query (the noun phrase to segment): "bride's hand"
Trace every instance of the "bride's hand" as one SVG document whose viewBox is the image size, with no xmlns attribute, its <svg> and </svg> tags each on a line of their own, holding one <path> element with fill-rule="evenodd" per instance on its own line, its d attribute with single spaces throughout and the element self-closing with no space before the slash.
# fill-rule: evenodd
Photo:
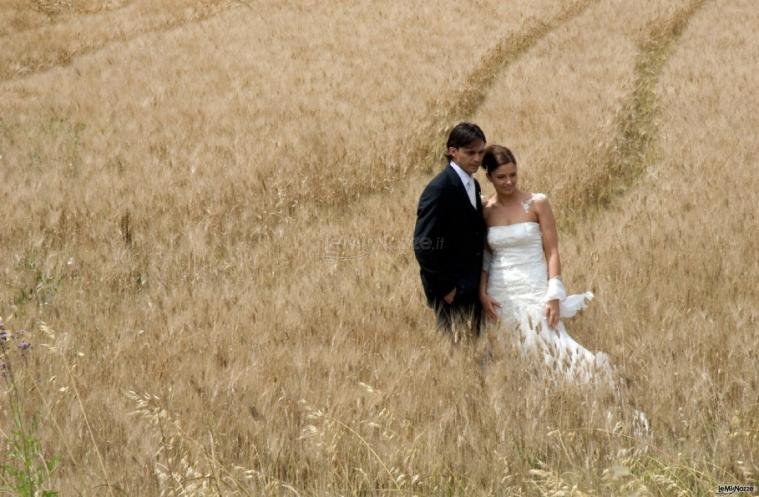
<svg viewBox="0 0 759 497">
<path fill-rule="evenodd" d="M 501 304 L 495 299 L 485 293 L 480 295 L 481 304 L 488 318 L 494 320 L 498 320 L 498 313 L 496 309 L 501 307 Z"/>
<path fill-rule="evenodd" d="M 547 302 L 545 306 L 545 316 L 549 326 L 551 329 L 555 329 L 558 324 L 559 320 L 559 312 L 560 312 L 558 299 L 554 299 Z"/>
</svg>

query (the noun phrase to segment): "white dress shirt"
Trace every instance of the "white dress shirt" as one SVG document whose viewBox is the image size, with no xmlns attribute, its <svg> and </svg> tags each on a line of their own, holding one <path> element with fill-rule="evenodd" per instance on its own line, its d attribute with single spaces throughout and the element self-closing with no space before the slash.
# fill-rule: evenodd
<svg viewBox="0 0 759 497">
<path fill-rule="evenodd" d="M 474 180 L 472 176 L 470 175 L 454 162 L 450 160 L 450 165 L 456 172 L 460 178 L 462 182 L 469 197 L 470 202 L 472 207 L 476 208 L 476 190 Z"/>
</svg>

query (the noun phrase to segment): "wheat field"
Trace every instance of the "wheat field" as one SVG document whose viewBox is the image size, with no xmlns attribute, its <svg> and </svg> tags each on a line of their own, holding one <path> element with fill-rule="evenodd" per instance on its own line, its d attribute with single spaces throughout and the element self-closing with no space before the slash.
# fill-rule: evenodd
<svg viewBox="0 0 759 497">
<path fill-rule="evenodd" d="M 0 2 L 0 193 L 5 202 L 0 230 L 0 314 L 7 332 L 2 343 L 0 495 L 27 495 L 19 484 L 27 473 L 37 475 L 36 488 L 68 496 L 711 496 L 724 484 L 754 485 L 759 475 L 758 289 L 754 166 L 759 158 L 759 9 L 753 0 L 524 0 L 456 2 L 195 0 L 11 1 Z M 419 192 L 438 170 L 447 129 L 464 118 L 481 124 L 490 142 L 508 145 L 517 155 L 523 189 L 547 193 L 559 220 L 563 275 L 569 291 L 594 291 L 592 305 L 566 326 L 589 349 L 607 352 L 623 381 L 620 391 L 554 383 L 502 341 L 503 331 L 491 326 L 482 337 L 455 343 L 435 332 L 433 313 L 425 304 L 411 240 Z M 633 421 L 635 408 L 648 413 L 650 432 L 641 436 Z M 486 193 L 493 191 L 481 171 L 476 174 Z"/>
</svg>

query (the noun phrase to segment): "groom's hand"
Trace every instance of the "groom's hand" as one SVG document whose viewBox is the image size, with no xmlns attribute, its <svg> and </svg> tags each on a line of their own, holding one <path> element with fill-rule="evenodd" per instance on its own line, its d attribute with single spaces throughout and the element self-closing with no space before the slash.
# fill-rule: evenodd
<svg viewBox="0 0 759 497">
<path fill-rule="evenodd" d="M 453 303 L 457 290 L 456 286 L 448 294 L 443 297 L 443 300 L 449 305 Z"/>
<path fill-rule="evenodd" d="M 501 304 L 495 299 L 485 293 L 480 295 L 481 304 L 488 318 L 497 321 L 498 319 L 498 312 L 496 308 L 500 308 Z"/>
</svg>

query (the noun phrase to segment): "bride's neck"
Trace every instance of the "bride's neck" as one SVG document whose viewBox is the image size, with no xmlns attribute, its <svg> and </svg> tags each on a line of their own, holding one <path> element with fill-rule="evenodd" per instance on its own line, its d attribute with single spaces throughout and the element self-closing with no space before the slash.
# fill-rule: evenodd
<svg viewBox="0 0 759 497">
<path fill-rule="evenodd" d="M 506 205 L 517 202 L 521 197 L 523 192 L 519 189 L 515 189 L 512 193 L 508 194 L 497 193 L 497 201 L 502 204 Z"/>
</svg>

